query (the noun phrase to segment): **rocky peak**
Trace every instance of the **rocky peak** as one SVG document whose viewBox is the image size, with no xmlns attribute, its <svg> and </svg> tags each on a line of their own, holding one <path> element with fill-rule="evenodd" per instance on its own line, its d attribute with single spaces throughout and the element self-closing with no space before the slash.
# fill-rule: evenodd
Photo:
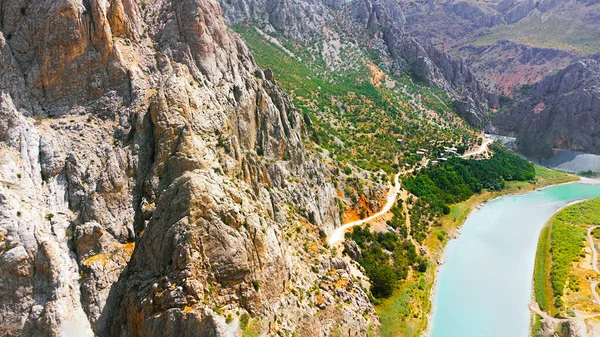
<svg viewBox="0 0 600 337">
<path fill-rule="evenodd" d="M 242 40 L 227 31 L 216 0 L 132 1 L 51 0 L 36 2 L 3 4 L 0 50 L 0 261 L 5 268 L 0 268 L 0 319 L 7 335 L 41 335 L 164 336 L 197 335 L 208 336 L 241 335 L 241 316 L 249 317 L 257 331 L 272 334 L 295 331 L 301 336 L 329 335 L 334 330 L 359 337 L 378 321 L 365 293 L 350 277 L 350 265 L 333 261 L 320 236 L 340 224 L 336 192 L 329 168 L 303 146 L 303 120 L 288 96 L 276 86 L 272 77 L 257 67 Z M 334 292 L 332 283 L 342 279 L 349 286 Z M 317 285 L 318 293 L 307 293 Z"/>
</svg>

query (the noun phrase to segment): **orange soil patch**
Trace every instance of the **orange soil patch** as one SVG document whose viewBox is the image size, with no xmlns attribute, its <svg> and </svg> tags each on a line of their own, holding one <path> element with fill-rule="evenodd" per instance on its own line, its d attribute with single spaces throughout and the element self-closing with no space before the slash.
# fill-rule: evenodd
<svg viewBox="0 0 600 337">
<path fill-rule="evenodd" d="M 323 304 L 325 299 L 324 300 L 324 296 L 320 293 L 316 295 L 315 296 L 315 301 L 317 305 L 321 305 Z"/>
<path fill-rule="evenodd" d="M 385 75 L 379 68 L 372 64 L 367 64 L 366 66 L 367 68 L 370 72 L 372 77 L 371 77 L 370 81 L 374 86 L 379 87 L 385 76 Z"/>
<path fill-rule="evenodd" d="M 97 263 L 101 263 L 105 265 L 110 261 L 114 260 L 123 259 L 129 260 L 129 259 L 133 253 L 135 246 L 135 242 L 130 242 L 125 244 L 113 243 L 108 252 L 94 255 L 90 257 L 83 261 L 83 265 L 89 265 Z"/>
<path fill-rule="evenodd" d="M 109 257 L 111 256 L 107 253 L 103 254 L 99 254 L 92 256 L 87 259 L 83 261 L 83 264 L 88 265 L 94 264 L 99 262 L 104 264 L 105 265 L 110 261 Z"/>
<path fill-rule="evenodd" d="M 346 288 L 349 282 L 348 279 L 344 278 L 341 278 L 334 282 L 334 286 L 337 288 Z"/>
</svg>

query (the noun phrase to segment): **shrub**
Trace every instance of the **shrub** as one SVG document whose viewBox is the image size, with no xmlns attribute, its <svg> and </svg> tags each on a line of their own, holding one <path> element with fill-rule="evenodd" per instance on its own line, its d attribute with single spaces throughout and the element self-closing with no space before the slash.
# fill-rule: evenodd
<svg viewBox="0 0 600 337">
<path fill-rule="evenodd" d="M 243 313 L 240 318 L 240 326 L 242 330 L 245 330 L 247 328 L 249 321 L 249 315 L 247 313 Z"/>
</svg>

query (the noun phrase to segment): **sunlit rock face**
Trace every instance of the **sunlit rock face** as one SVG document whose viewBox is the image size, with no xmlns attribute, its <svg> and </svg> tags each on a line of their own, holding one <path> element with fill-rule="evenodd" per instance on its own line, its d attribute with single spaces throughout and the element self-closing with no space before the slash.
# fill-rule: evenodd
<svg viewBox="0 0 600 337">
<path fill-rule="evenodd" d="M 277 87 L 271 73 L 258 69 L 243 42 L 225 28 L 219 3 L 210 0 L 136 1 L 125 0 L 13 2 L 3 4 L 0 43 L 0 321 L 4 335 L 49 336 L 239 336 L 244 315 L 252 317 L 253 330 L 270 334 L 295 332 L 300 336 L 365 335 L 379 324 L 367 295 L 353 279 L 348 263 L 330 257 L 321 236 L 340 224 L 336 193 L 329 168 L 305 149 L 303 120 L 288 96 Z"/>
</svg>

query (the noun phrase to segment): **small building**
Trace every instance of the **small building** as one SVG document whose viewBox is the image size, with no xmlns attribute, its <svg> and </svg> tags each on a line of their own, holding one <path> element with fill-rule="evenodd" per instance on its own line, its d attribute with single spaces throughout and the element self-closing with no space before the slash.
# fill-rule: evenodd
<svg viewBox="0 0 600 337">
<path fill-rule="evenodd" d="M 431 160 L 432 165 L 437 165 L 438 163 L 438 161 L 437 160 L 433 160 L 432 162 Z"/>
<path fill-rule="evenodd" d="M 428 150 L 424 149 L 420 149 L 418 150 L 424 153 L 428 153 Z"/>
<path fill-rule="evenodd" d="M 425 153 L 419 150 L 420 151 L 416 151 L 416 154 L 419 155 L 424 155 Z"/>
<path fill-rule="evenodd" d="M 438 158 L 439 161 L 446 161 L 449 159 L 445 158 Z"/>
</svg>

